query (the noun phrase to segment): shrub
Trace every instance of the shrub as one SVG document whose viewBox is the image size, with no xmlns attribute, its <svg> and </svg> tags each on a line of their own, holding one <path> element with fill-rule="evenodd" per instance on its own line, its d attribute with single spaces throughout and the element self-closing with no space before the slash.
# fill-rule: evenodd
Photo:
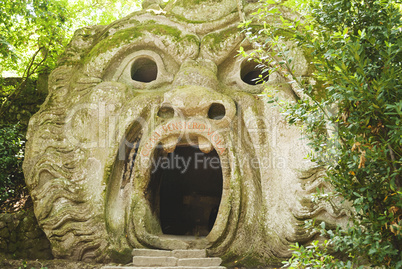
<svg viewBox="0 0 402 269">
<path fill-rule="evenodd" d="M 401 189 L 402 161 L 402 15 L 400 3 L 389 0 L 302 0 L 304 10 L 308 10 L 300 20 L 288 20 L 282 17 L 280 11 L 287 8 L 282 6 L 294 1 L 280 1 L 266 0 L 265 6 L 256 13 L 254 19 L 264 26 L 256 31 L 251 21 L 243 24 L 250 38 L 260 49 L 246 57 L 253 57 L 270 72 L 280 70 L 292 85 L 297 85 L 299 98 L 296 102 L 286 103 L 274 97 L 270 101 L 280 106 L 290 122 L 303 125 L 311 142 L 312 153 L 308 156 L 314 161 L 327 168 L 328 179 L 340 195 L 353 203 L 355 213 L 352 219 L 354 225 L 347 229 L 323 232 L 331 239 L 330 243 L 333 249 L 346 254 L 347 259 L 346 263 L 358 265 L 366 262 L 374 266 L 385 266 L 389 268 L 402 268 L 402 193 Z M 316 83 L 309 83 L 309 78 L 297 77 L 293 71 L 292 46 L 301 48 L 315 69 L 311 75 Z M 317 246 L 315 242 L 312 247 L 304 248 L 297 245 L 293 247 L 294 255 L 290 261 L 301 260 L 309 265 L 308 258 L 312 265 L 317 258 Z M 323 260 L 327 268 L 344 268 L 334 265 L 334 260 L 323 256 Z M 282 21 L 282 25 L 263 23 L 271 20 L 274 16 Z M 308 266 L 292 268 L 313 268 Z M 268 95 L 275 96 L 274 92 Z"/>
<path fill-rule="evenodd" d="M 21 127 L 17 124 L 15 125 L 0 125 L 0 204 L 4 203 L 8 199 L 15 198 L 24 192 L 25 187 L 24 178 L 22 170 L 22 165 L 24 154 L 24 145 L 23 134 L 21 134 Z"/>
</svg>

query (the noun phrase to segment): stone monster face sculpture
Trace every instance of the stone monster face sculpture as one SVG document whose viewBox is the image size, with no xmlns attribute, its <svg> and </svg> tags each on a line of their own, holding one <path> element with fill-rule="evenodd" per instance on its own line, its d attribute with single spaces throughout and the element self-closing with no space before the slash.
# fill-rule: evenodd
<svg viewBox="0 0 402 269">
<path fill-rule="evenodd" d="M 276 264 L 289 255 L 289 244 L 293 242 L 307 243 L 317 235 L 299 226 L 307 219 L 316 218 L 332 225 L 344 223 L 346 213 L 329 202 L 312 203 L 308 196 L 319 187 L 326 187 L 322 179 L 324 171 L 305 159 L 307 149 L 298 128 L 288 126 L 276 108 L 267 103 L 259 93 L 264 89 L 253 81 L 261 73 L 256 65 L 236 55 L 240 46 L 251 51 L 251 46 L 237 28 L 241 16 L 248 16 L 258 4 L 236 1 L 170 1 L 163 9 L 155 4 L 107 26 L 95 26 L 77 31 L 49 82 L 49 96 L 39 111 L 30 121 L 24 170 L 31 193 L 38 222 L 51 242 L 54 257 L 95 261 L 129 260 L 132 248 L 174 249 L 205 248 L 210 256 L 220 256 L 229 264 Z M 280 73 L 272 73 L 265 86 L 277 89 L 282 97 L 293 100 L 298 96 Z M 308 65 L 300 52 L 296 59 L 298 76 L 308 76 Z"/>
</svg>

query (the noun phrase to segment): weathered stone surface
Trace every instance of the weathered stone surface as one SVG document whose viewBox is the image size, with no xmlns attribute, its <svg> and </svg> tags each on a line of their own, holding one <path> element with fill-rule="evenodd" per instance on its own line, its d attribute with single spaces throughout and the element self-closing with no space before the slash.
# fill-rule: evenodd
<svg viewBox="0 0 402 269">
<path fill-rule="evenodd" d="M 239 266 L 276 265 L 290 254 L 289 245 L 295 242 L 307 242 L 316 235 L 300 226 L 306 220 L 314 218 L 331 226 L 347 224 L 347 212 L 337 201 L 312 203 L 310 197 L 316 188 L 331 189 L 323 179 L 325 170 L 304 158 L 309 150 L 299 128 L 288 125 L 276 106 L 267 103 L 262 93 L 264 86 L 252 82 L 262 71 L 253 64 L 236 55 L 241 45 L 248 52 L 254 47 L 237 28 L 238 23 L 259 7 L 254 1 L 223 0 L 179 1 L 163 4 L 159 1 L 147 1 L 145 10 L 134 13 L 108 26 L 94 26 L 78 30 L 49 78 L 49 96 L 39 112 L 30 119 L 24 164 L 24 171 L 35 207 L 35 214 L 41 227 L 50 240 L 54 257 L 81 260 L 108 261 L 113 258 L 126 260 L 132 249 L 143 248 L 172 250 L 185 249 L 206 249 L 209 256 L 220 256 L 228 265 L 240 260 Z M 283 74 L 278 71 L 271 74 L 265 86 L 287 102 L 295 101 L 298 94 Z M 311 70 L 302 52 L 294 51 L 296 74 L 307 79 Z"/>
<path fill-rule="evenodd" d="M 206 256 L 206 250 L 204 249 L 191 249 L 187 250 L 173 250 L 172 253 L 173 256 L 180 259 L 185 258 L 205 258 Z"/>
<path fill-rule="evenodd" d="M 144 249 L 133 249 L 132 254 L 134 256 L 138 256 L 159 257 L 173 257 L 181 259 L 184 258 L 205 258 L 206 256 L 206 250 L 204 249 L 194 249 L 176 250 L 170 251 L 166 250 Z"/>
<path fill-rule="evenodd" d="M 224 269 L 227 267 L 219 266 L 208 266 L 202 267 L 199 266 L 195 267 L 191 266 L 187 266 L 163 267 L 142 267 L 124 266 L 105 266 L 100 269 L 205 269 Z"/>
<path fill-rule="evenodd" d="M 11 253 L 17 252 L 16 251 L 18 247 L 18 245 L 15 241 L 11 241 L 8 245 L 8 251 Z"/>
<path fill-rule="evenodd" d="M 8 246 L 6 240 L 0 236 L 0 252 L 3 253 L 7 251 L 8 250 Z"/>
<path fill-rule="evenodd" d="M 167 250 L 163 250 L 145 249 L 133 249 L 132 254 L 134 256 L 140 256 L 159 257 L 170 257 L 172 256 L 172 252 Z"/>
<path fill-rule="evenodd" d="M 32 210 L 22 211 L 15 213 L 6 213 L 0 214 L 0 222 L 4 223 L 4 227 L 0 230 L 0 254 L 2 253 L 16 258 L 43 259 L 48 259 L 52 258 L 51 250 L 49 241 L 43 231 L 39 227 Z"/>
<path fill-rule="evenodd" d="M 134 256 L 132 262 L 133 266 L 139 267 L 143 266 L 152 267 L 162 267 L 166 266 L 167 267 L 172 266 L 176 266 L 177 264 L 178 259 L 173 257 L 156 257 L 138 256 Z"/>
<path fill-rule="evenodd" d="M 213 258 L 187 258 L 179 259 L 177 263 L 178 266 L 199 267 L 205 267 L 218 266 L 221 264 L 222 260 L 221 258 L 215 257 Z"/>
<path fill-rule="evenodd" d="M 9 231 L 7 227 L 2 227 L 4 228 L 0 229 L 0 238 L 5 238 L 3 239 L 7 238 L 7 240 L 10 236 L 10 235 Z"/>
<path fill-rule="evenodd" d="M 206 258 L 206 250 L 195 249 L 185 250 L 174 250 L 172 251 L 148 249 L 133 249 L 133 268 L 142 267 L 146 268 L 163 267 L 181 268 L 185 267 L 194 268 L 200 268 L 219 267 L 223 259 L 217 258 Z"/>
</svg>

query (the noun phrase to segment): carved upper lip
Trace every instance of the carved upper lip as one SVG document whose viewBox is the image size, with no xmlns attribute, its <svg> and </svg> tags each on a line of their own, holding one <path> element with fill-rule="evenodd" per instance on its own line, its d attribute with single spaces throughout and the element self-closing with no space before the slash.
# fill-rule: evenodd
<svg viewBox="0 0 402 269">
<path fill-rule="evenodd" d="M 207 153 L 214 149 L 221 155 L 223 154 L 226 148 L 226 145 L 224 136 L 221 131 L 209 121 L 193 118 L 195 119 L 173 119 L 156 127 L 148 136 L 142 138 L 142 140 L 138 153 L 141 158 L 150 158 L 157 147 L 160 146 L 168 153 L 173 152 L 178 144 L 187 144 L 197 146 L 205 153 Z"/>
</svg>

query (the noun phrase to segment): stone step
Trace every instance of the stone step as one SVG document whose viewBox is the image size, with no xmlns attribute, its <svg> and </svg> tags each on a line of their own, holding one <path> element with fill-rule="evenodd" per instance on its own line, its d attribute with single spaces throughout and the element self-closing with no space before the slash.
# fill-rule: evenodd
<svg viewBox="0 0 402 269">
<path fill-rule="evenodd" d="M 120 266 L 105 266 L 101 269 L 173 269 L 224 269 L 226 268 L 220 265 L 222 261 L 221 258 L 215 257 L 207 257 L 205 249 L 176 250 L 164 250 L 142 249 L 133 249 L 132 253 L 133 255 L 133 260 L 132 264 Z"/>
<path fill-rule="evenodd" d="M 139 256 L 135 256 L 134 255 L 132 264 L 136 267 L 140 266 L 147 267 L 163 267 L 176 266 L 178 261 L 178 259 L 174 257 L 159 257 Z"/>
<path fill-rule="evenodd" d="M 134 256 L 140 256 L 159 257 L 171 257 L 172 255 L 172 251 L 168 250 L 164 250 L 146 249 L 133 249 L 132 254 Z"/>
<path fill-rule="evenodd" d="M 192 249 L 188 250 L 173 250 L 172 253 L 174 257 L 179 258 L 206 258 L 206 250 L 204 249 Z"/>
<path fill-rule="evenodd" d="M 193 266 L 183 266 L 165 267 L 139 267 L 129 266 L 125 265 L 127 266 L 104 266 L 100 269 L 226 269 L 226 267 L 222 266 L 211 266 L 207 267 Z"/>
<path fill-rule="evenodd" d="M 215 257 L 211 258 L 189 258 L 179 259 L 177 262 L 177 264 L 180 268 L 180 266 L 205 267 L 215 267 L 220 265 L 222 261 L 221 258 Z"/>
<path fill-rule="evenodd" d="M 139 256 L 160 257 L 166 257 L 187 258 L 205 258 L 206 256 L 206 251 L 205 249 L 201 249 L 179 250 L 172 250 L 174 251 L 166 250 L 165 250 L 143 249 L 133 249 L 132 254 L 134 256 Z"/>
<path fill-rule="evenodd" d="M 221 264 L 222 260 L 216 257 L 212 258 L 186 258 L 180 259 L 173 257 L 158 257 L 138 256 L 134 256 L 132 261 L 133 266 L 144 266 L 148 267 L 153 266 L 157 267 L 157 266 L 161 267 L 178 266 L 208 267 L 213 266 L 218 266 Z"/>
</svg>

